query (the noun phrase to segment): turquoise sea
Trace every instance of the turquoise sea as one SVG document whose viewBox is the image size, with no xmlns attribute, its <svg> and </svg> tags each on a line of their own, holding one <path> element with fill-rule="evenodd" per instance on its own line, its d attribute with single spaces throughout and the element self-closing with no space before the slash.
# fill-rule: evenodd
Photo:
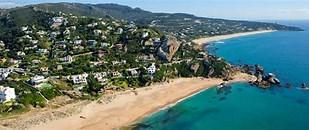
<svg viewBox="0 0 309 130">
<path fill-rule="evenodd" d="M 299 90 L 298 88 L 301 83 L 305 82 L 309 84 L 309 31 L 302 32 L 278 32 L 248 36 L 226 40 L 222 43 L 213 45 L 208 48 L 212 53 L 223 57 L 230 62 L 237 64 L 261 64 L 269 72 L 274 72 L 280 78 L 283 83 L 291 83 L 294 88 L 276 87 L 266 90 L 250 86 L 249 84 L 242 83 L 232 84 L 230 89 L 220 92 L 213 88 L 200 93 L 181 102 L 172 107 L 160 111 L 152 115 L 141 120 L 135 129 L 142 130 L 234 130 L 309 130 L 309 91 Z M 309 21 L 280 21 L 280 23 L 298 26 L 304 29 L 309 30 Z"/>
</svg>

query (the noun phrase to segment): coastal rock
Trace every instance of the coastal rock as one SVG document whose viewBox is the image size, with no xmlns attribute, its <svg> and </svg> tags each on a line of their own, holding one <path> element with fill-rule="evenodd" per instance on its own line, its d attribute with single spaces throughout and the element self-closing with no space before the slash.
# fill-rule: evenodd
<svg viewBox="0 0 309 130">
<path fill-rule="evenodd" d="M 161 59 L 166 60 L 170 62 L 175 54 L 178 50 L 180 46 L 180 42 L 178 41 L 176 37 L 170 36 L 168 36 L 168 40 L 164 41 L 160 47 L 159 48 L 157 52 L 157 54 Z"/>
<path fill-rule="evenodd" d="M 266 75 L 264 80 L 269 82 L 271 84 L 275 85 L 279 85 L 280 84 L 280 80 L 277 78 L 276 77 L 273 73 L 268 73 L 270 74 Z"/>
<path fill-rule="evenodd" d="M 253 83 L 256 85 L 262 88 L 268 88 L 272 86 L 270 85 L 280 85 L 280 80 L 277 78 L 276 77 L 273 73 L 271 73 L 267 74 L 266 76 L 264 76 L 261 78 L 262 75 L 260 74 L 257 75 L 257 80 Z"/>
</svg>

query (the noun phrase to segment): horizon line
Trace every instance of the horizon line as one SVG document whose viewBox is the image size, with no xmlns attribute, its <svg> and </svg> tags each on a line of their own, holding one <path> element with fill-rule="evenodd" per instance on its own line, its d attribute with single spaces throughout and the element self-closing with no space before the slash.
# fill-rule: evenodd
<svg viewBox="0 0 309 130">
<path fill-rule="evenodd" d="M 276 21 L 309 21 L 309 18 L 299 19 L 282 19 L 278 18 L 270 19 L 260 19 L 242 18 L 233 18 L 219 17 L 205 16 L 197 15 L 192 13 L 184 12 L 166 12 L 150 11 L 141 7 L 133 7 L 129 5 L 122 4 L 116 3 L 93 3 L 81 2 L 83 3 L 75 2 L 45 2 L 47 3 L 42 3 L 24 4 L 17 4 L 13 6 L 6 8 L 1 7 L 1 3 L 0 5 L 0 9 L 3 10 L 8 10 L 16 8 L 20 8 L 33 5 L 46 4 L 56 4 L 60 3 L 75 4 L 88 4 L 92 5 L 107 4 L 113 4 L 122 6 L 126 6 L 134 9 L 138 8 L 144 10 L 142 11 L 147 11 L 153 13 L 165 13 L 174 14 L 181 13 L 186 14 L 193 15 L 197 17 L 207 18 L 218 19 L 232 20 L 245 21 L 271 21 L 269 22 Z"/>
</svg>

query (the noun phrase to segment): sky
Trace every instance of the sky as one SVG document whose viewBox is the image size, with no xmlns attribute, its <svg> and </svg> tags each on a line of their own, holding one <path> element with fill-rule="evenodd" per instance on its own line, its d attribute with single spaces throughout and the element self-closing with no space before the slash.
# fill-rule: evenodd
<svg viewBox="0 0 309 130">
<path fill-rule="evenodd" d="M 41 3 L 60 2 L 67 2 L 90 3 L 94 4 L 103 3 L 114 3 L 131 6 L 132 7 L 138 7 L 148 11 L 156 12 L 175 13 L 188 13 L 193 14 L 197 16 L 217 18 L 233 19 L 240 20 L 309 20 L 309 0 L 0 0 L 0 8 L 6 8 L 31 4 Z"/>
</svg>

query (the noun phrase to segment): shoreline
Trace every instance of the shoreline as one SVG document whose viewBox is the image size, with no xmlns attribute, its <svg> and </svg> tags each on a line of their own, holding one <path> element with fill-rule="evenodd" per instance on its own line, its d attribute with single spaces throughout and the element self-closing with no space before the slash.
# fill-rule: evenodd
<svg viewBox="0 0 309 130">
<path fill-rule="evenodd" d="M 203 47 L 208 45 L 212 42 L 221 41 L 221 40 L 225 40 L 229 39 L 234 38 L 245 36 L 255 35 L 257 34 L 268 33 L 275 32 L 278 30 L 261 30 L 263 31 L 258 31 L 246 32 L 230 34 L 224 35 L 219 35 L 217 36 L 205 37 L 192 40 L 194 41 L 192 42 L 198 45 Z"/>
<path fill-rule="evenodd" d="M 157 84 L 149 87 L 137 89 L 137 96 L 132 92 L 128 91 L 124 93 L 118 93 L 114 99 L 111 102 L 103 104 L 98 104 L 97 102 L 93 102 L 87 105 L 82 107 L 81 113 L 57 120 L 52 121 L 38 125 L 29 127 L 32 130 L 52 130 L 65 129 L 80 130 L 105 129 L 103 130 L 115 129 L 131 125 L 131 124 L 136 122 L 143 118 L 161 110 L 171 107 L 176 104 L 210 88 L 220 84 L 224 81 L 220 79 L 193 78 L 180 78 L 176 79 L 169 83 Z M 250 81 L 255 80 L 254 76 L 249 75 L 241 73 L 239 73 L 234 76 L 234 80 L 229 81 L 228 83 L 246 82 Z M 81 116 L 86 118 L 82 119 Z"/>
</svg>

